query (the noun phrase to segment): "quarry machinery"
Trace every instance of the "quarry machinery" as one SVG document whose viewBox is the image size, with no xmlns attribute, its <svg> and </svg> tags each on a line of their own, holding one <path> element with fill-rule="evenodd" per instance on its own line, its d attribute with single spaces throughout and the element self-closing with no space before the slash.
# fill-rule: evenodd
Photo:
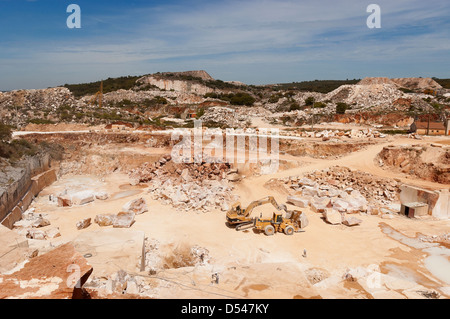
<svg viewBox="0 0 450 319">
<path fill-rule="evenodd" d="M 254 209 L 259 206 L 267 204 L 271 204 L 279 211 L 285 211 L 287 210 L 285 205 L 279 205 L 273 196 L 269 196 L 262 199 L 254 201 L 247 206 L 246 208 L 242 208 L 240 202 L 236 202 L 228 212 L 226 216 L 228 225 L 232 226 L 236 226 L 236 230 L 243 230 L 243 228 L 251 228 L 254 223 L 254 219 L 252 219 L 251 214 Z"/>
<path fill-rule="evenodd" d="M 253 224 L 254 222 L 254 229 L 260 231 L 264 231 L 265 235 L 270 236 L 274 235 L 276 231 L 277 232 L 282 232 L 288 235 L 292 235 L 296 232 L 300 232 L 308 225 L 308 221 L 306 217 L 303 212 L 297 211 L 288 212 L 289 216 L 283 217 L 282 213 L 273 213 L 272 219 L 255 218 Z"/>
</svg>

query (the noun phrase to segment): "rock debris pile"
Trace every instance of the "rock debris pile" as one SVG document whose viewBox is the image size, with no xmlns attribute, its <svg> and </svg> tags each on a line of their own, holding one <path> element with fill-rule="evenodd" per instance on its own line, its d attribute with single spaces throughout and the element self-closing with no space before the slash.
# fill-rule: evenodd
<svg viewBox="0 0 450 319">
<path fill-rule="evenodd" d="M 327 141 L 331 139 L 350 138 L 350 139 L 355 138 L 386 138 L 386 135 L 381 133 L 378 131 L 370 129 L 356 130 L 358 129 L 353 129 L 349 131 L 329 130 L 325 130 L 317 132 L 302 131 L 298 133 L 288 132 L 283 132 L 284 135 L 289 136 L 301 137 L 316 138 L 322 138 L 323 141 Z"/>
<path fill-rule="evenodd" d="M 208 249 L 195 245 L 191 246 L 186 244 L 161 244 L 161 242 L 155 239 L 150 239 L 146 238 L 145 245 L 145 271 L 151 275 L 155 275 L 160 271 L 167 269 L 175 269 L 187 267 L 202 266 L 209 264 L 211 260 L 210 254 Z"/>
<path fill-rule="evenodd" d="M 250 126 L 251 122 L 250 117 L 246 114 L 239 112 L 232 108 L 228 107 L 211 107 L 206 110 L 204 115 L 199 118 L 207 124 L 210 123 L 218 123 L 224 125 L 228 127 L 238 128 L 242 128 Z"/>
<path fill-rule="evenodd" d="M 148 191 L 152 194 L 154 199 L 162 201 L 162 203 L 171 205 L 180 209 L 189 210 L 194 210 L 206 212 L 215 209 L 228 210 L 230 203 L 239 199 L 232 194 L 233 187 L 232 182 L 238 181 L 240 177 L 237 171 L 230 168 L 229 164 L 204 163 L 200 164 L 177 164 L 173 162 L 170 156 L 165 156 L 155 163 L 146 163 L 134 170 L 130 171 L 129 176 L 132 184 L 145 183 L 149 185 Z"/>
<path fill-rule="evenodd" d="M 397 201 L 401 183 L 396 181 L 379 178 L 364 172 L 358 171 L 353 171 L 344 167 L 334 167 L 321 171 L 314 171 L 305 175 L 304 177 L 294 176 L 276 180 L 272 180 L 268 182 L 268 186 L 275 184 L 281 185 L 289 195 L 287 199 L 289 203 L 301 208 L 305 208 L 309 207 L 315 212 L 323 214 L 326 221 L 332 224 L 344 224 L 348 226 L 358 225 L 362 222 L 354 217 L 346 217 L 345 214 L 353 214 L 364 213 L 377 215 L 381 210 L 378 207 L 391 207 Z"/>
<path fill-rule="evenodd" d="M 28 239 L 42 240 L 46 240 L 59 237 L 61 236 L 59 228 L 54 228 L 43 230 L 42 228 L 46 227 L 51 225 L 50 221 L 46 219 L 44 215 L 35 213 L 33 208 L 22 214 L 22 219 L 14 224 L 14 228 L 18 231 L 19 234 L 25 235 Z"/>
</svg>

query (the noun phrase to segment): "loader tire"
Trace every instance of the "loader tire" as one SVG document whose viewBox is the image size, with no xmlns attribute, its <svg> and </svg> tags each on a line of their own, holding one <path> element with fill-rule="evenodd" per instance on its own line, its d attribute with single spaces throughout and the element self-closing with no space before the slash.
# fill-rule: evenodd
<svg viewBox="0 0 450 319">
<path fill-rule="evenodd" d="M 293 235 L 295 231 L 293 227 L 291 226 L 287 226 L 284 231 L 285 234 L 291 236 L 289 235 Z"/>
<path fill-rule="evenodd" d="M 271 225 L 267 225 L 269 226 L 266 226 L 264 230 L 265 234 L 265 235 L 270 236 L 274 235 L 275 231 L 274 227 Z"/>
</svg>

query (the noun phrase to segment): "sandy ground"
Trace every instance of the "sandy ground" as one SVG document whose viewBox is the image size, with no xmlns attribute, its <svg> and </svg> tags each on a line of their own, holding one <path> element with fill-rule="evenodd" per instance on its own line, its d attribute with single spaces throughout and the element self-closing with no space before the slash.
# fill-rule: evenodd
<svg viewBox="0 0 450 319">
<path fill-rule="evenodd" d="M 149 206 L 149 212 L 136 216 L 136 222 L 130 230 L 144 231 L 147 238 L 157 240 L 164 245 L 197 245 L 208 249 L 212 258 L 209 265 L 164 270 L 153 276 L 135 271 L 144 276 L 153 290 L 152 297 L 163 298 L 378 298 L 421 298 L 416 292 L 424 289 L 438 291 L 442 297 L 450 297 L 450 281 L 427 264 L 430 253 L 421 248 L 413 247 L 386 233 L 389 227 L 412 239 L 419 233 L 430 235 L 439 235 L 450 231 L 450 221 L 424 220 L 413 220 L 403 217 L 388 220 L 375 216 L 357 215 L 363 222 L 360 226 L 350 228 L 342 225 L 334 226 L 325 223 L 321 215 L 305 209 L 310 222 L 304 232 L 288 236 L 280 234 L 270 237 L 251 231 L 238 232 L 225 226 L 225 213 L 217 211 L 204 214 L 195 212 L 180 212 L 151 199 L 144 186 L 130 186 L 126 175 L 115 173 L 101 179 L 93 176 L 65 176 L 41 193 L 32 205 L 38 213 L 44 213 L 51 222 L 51 227 L 59 227 L 63 236 L 45 243 L 33 241 L 35 245 L 52 245 L 73 240 L 81 233 L 102 230 L 96 223 L 79 232 L 75 226 L 78 221 L 89 217 L 94 219 L 97 214 L 116 214 L 126 202 L 143 196 Z M 285 195 L 270 191 L 263 186 L 269 179 L 301 174 L 316 169 L 322 169 L 335 165 L 345 166 L 383 177 L 398 178 L 409 184 L 439 189 L 445 186 L 386 171 L 374 164 L 374 159 L 384 146 L 391 145 L 444 142 L 439 138 L 421 140 L 397 139 L 393 142 L 378 144 L 335 160 L 313 160 L 309 158 L 296 158 L 303 165 L 274 174 L 245 178 L 236 188 L 236 194 L 240 195 L 243 206 L 268 195 L 273 195 L 280 204 L 286 201 Z M 49 202 L 48 195 L 58 193 L 68 186 L 93 189 L 107 192 L 112 196 L 106 201 L 96 201 L 81 207 L 61 208 Z M 360 281 L 353 282 L 343 281 L 342 277 L 349 268 L 375 269 L 389 277 L 387 282 L 374 290 Z M 313 270 L 323 272 L 327 278 L 317 283 L 307 275 Z M 221 278 L 219 285 L 211 285 L 211 275 L 217 271 Z M 255 209 L 254 214 L 271 214 L 270 206 Z M 119 264 L 111 267 L 117 271 L 126 266 Z M 449 264 L 447 256 L 447 263 L 437 265 L 440 270 Z M 105 260 L 105 265 L 111 266 L 111 260 Z M 97 272 L 103 267 L 99 263 Z M 302 256 L 305 249 L 308 256 Z"/>
</svg>

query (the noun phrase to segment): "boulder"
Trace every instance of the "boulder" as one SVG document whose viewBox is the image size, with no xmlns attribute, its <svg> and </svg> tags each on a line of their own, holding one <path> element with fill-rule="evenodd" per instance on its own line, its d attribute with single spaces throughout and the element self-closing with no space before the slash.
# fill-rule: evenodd
<svg viewBox="0 0 450 319">
<path fill-rule="evenodd" d="M 129 213 L 121 212 L 115 216 L 113 220 L 113 227 L 116 228 L 129 228 L 134 224 L 135 218 L 135 213 L 131 212 Z"/>
<path fill-rule="evenodd" d="M 299 185 L 306 186 L 315 186 L 316 184 L 315 182 L 308 178 L 304 178 L 306 177 L 302 178 L 298 181 Z"/>
<path fill-rule="evenodd" d="M 83 191 L 75 193 L 71 196 L 72 204 L 75 205 L 84 205 L 88 203 L 93 202 L 95 199 L 95 193 L 91 191 Z"/>
<path fill-rule="evenodd" d="M 318 190 L 316 188 L 309 186 L 304 186 L 301 191 L 302 191 L 302 195 L 307 196 L 318 196 Z"/>
<path fill-rule="evenodd" d="M 61 237 L 60 231 L 59 228 L 55 228 L 51 229 L 47 231 L 46 232 L 46 237 L 51 239 L 59 237 Z"/>
<path fill-rule="evenodd" d="M 315 197 L 310 200 L 310 205 L 312 210 L 317 213 L 322 213 L 330 206 L 331 202 L 330 198 L 326 197 Z"/>
<path fill-rule="evenodd" d="M 126 288 L 126 294 L 137 295 L 139 294 L 139 289 L 137 283 L 134 281 L 127 281 Z"/>
<path fill-rule="evenodd" d="M 15 223 L 14 222 L 14 227 L 17 228 L 40 228 L 45 227 L 50 225 L 50 222 L 46 219 L 41 216 L 43 215 L 37 214 L 39 215 L 32 213 L 27 213 L 22 215 L 23 219 Z"/>
<path fill-rule="evenodd" d="M 354 217 L 346 217 L 342 223 L 347 226 L 351 227 L 352 226 L 360 225 L 362 222 L 363 221 L 359 219 Z"/>
<path fill-rule="evenodd" d="M 57 203 L 58 207 L 71 207 L 72 205 L 72 199 L 67 196 L 58 196 L 57 199 Z"/>
<path fill-rule="evenodd" d="M 26 237 L 30 239 L 41 240 L 46 240 L 46 232 L 41 230 L 32 229 L 28 229 L 26 235 Z"/>
<path fill-rule="evenodd" d="M 189 173 L 189 171 L 187 168 L 183 170 L 181 174 L 182 179 L 186 182 L 191 182 L 192 180 L 192 179 Z"/>
<path fill-rule="evenodd" d="M 288 196 L 287 198 L 287 202 L 295 206 L 302 208 L 307 208 L 309 205 L 309 200 L 307 199 L 296 196 Z"/>
<path fill-rule="evenodd" d="M 342 199 L 336 199 L 333 203 L 333 209 L 334 209 L 340 212 L 346 212 L 349 207 L 349 203 L 346 201 Z"/>
<path fill-rule="evenodd" d="M 326 221 L 327 222 L 333 225 L 337 225 L 342 223 L 342 216 L 340 212 L 334 209 L 328 208 L 327 210 L 326 208 L 323 214 L 323 215 Z"/>
<path fill-rule="evenodd" d="M 109 194 L 105 192 L 99 192 L 95 194 L 95 198 L 99 200 L 107 200 L 109 198 Z"/>
<path fill-rule="evenodd" d="M 77 229 L 80 230 L 84 229 L 90 226 L 91 224 L 91 218 L 88 218 L 84 219 L 80 221 L 76 224 Z"/>
<path fill-rule="evenodd" d="M 126 213 L 133 213 L 137 215 L 143 214 L 144 212 L 148 212 L 148 208 L 145 199 L 141 198 L 130 201 L 130 202 L 127 203 L 122 207 L 121 212 Z"/>
<path fill-rule="evenodd" d="M 98 224 L 99 226 L 104 227 L 113 225 L 114 220 L 115 216 L 110 214 L 100 214 L 95 217 L 94 222 Z"/>
<path fill-rule="evenodd" d="M 235 173 L 227 175 L 227 180 L 233 182 L 237 182 L 241 180 L 241 176 L 239 174 Z"/>
</svg>

